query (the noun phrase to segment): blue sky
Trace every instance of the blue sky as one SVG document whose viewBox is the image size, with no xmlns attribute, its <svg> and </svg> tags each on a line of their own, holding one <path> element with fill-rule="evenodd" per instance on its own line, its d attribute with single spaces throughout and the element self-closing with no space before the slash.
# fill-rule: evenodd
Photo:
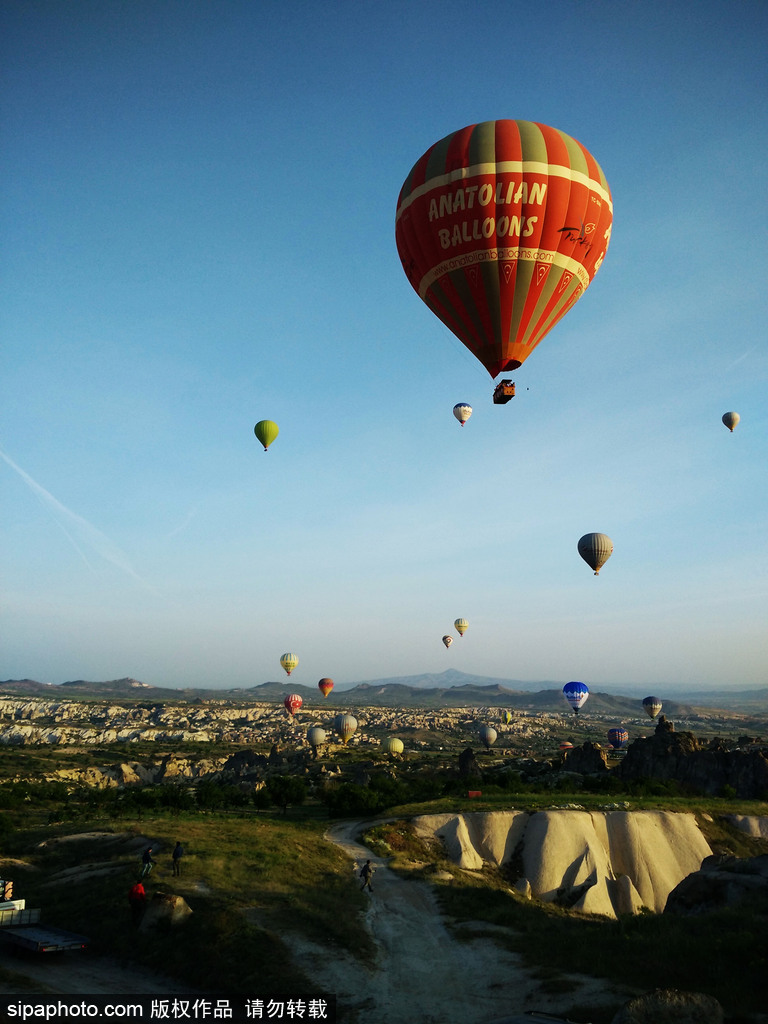
<svg viewBox="0 0 768 1024">
<path fill-rule="evenodd" d="M 161 686 L 248 686 L 284 676 L 277 660 L 287 650 L 300 655 L 292 680 L 308 684 L 329 675 L 339 683 L 447 669 L 522 680 L 579 679 L 604 688 L 741 687 L 768 683 L 768 352 L 766 348 L 766 6 L 758 2 L 469 2 L 290 2 L 286 0 L 81 0 L 77 3 L 2 2 L 3 275 L 1 288 L 0 531 L 3 582 L 0 678 L 109 679 L 128 675 Z M 492 406 L 492 378 L 413 293 L 396 256 L 393 221 L 399 188 L 414 162 L 433 142 L 469 123 L 514 117 L 551 124 L 580 140 L 599 160 L 614 194 L 614 229 L 607 257 L 588 293 L 515 373 L 519 395 L 507 406 Z M 592 530 L 610 534 L 616 550 L 598 579 L 578 557 L 576 540 Z M 278 421 L 281 434 L 265 455 L 252 433 L 263 417 Z M 462 615 L 470 630 L 447 651 L 439 640 Z M 459 400 L 475 408 L 464 429 L 450 413 Z M 742 416 L 732 435 L 719 420 L 731 408 Z"/>
</svg>

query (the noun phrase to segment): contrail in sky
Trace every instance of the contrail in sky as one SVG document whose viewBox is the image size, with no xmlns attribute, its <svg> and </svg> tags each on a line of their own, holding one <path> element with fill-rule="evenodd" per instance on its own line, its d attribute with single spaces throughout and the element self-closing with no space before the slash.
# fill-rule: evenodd
<svg viewBox="0 0 768 1024">
<path fill-rule="evenodd" d="M 154 589 L 135 572 L 127 555 L 104 534 L 84 518 L 67 508 L 32 478 L 7 455 L 0 448 L 0 456 L 23 480 L 51 513 L 54 519 L 64 532 L 85 563 L 93 572 L 93 568 L 81 546 L 89 547 L 102 558 L 127 574 L 148 590 Z"/>
</svg>

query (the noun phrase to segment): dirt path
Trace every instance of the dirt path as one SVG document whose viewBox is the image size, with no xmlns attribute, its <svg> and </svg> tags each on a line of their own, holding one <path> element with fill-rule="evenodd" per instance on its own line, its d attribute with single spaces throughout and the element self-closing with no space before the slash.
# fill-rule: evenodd
<svg viewBox="0 0 768 1024">
<path fill-rule="evenodd" d="M 577 1004 L 607 1004 L 618 1009 L 628 998 L 599 981 L 575 976 L 569 994 L 548 995 L 542 992 L 540 982 L 521 966 L 519 958 L 485 937 L 461 944 L 452 938 L 443 921 L 430 885 L 401 878 L 388 869 L 385 861 L 360 844 L 356 837 L 373 822 L 356 821 L 333 826 L 325 835 L 350 857 L 350 870 L 357 870 L 369 858 L 376 867 L 365 921 L 379 952 L 373 969 L 367 969 L 350 958 L 305 946 L 304 952 L 311 955 L 310 972 L 327 991 L 336 992 L 345 1024 L 402 1024 L 403 1020 L 431 1024 L 460 1021 L 464 1024 L 490 1024 L 531 1009 L 564 1016 Z"/>
</svg>

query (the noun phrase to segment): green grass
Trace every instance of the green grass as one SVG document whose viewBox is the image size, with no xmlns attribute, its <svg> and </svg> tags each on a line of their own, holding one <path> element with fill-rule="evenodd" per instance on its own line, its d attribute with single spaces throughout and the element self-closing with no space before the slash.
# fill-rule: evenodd
<svg viewBox="0 0 768 1024">
<path fill-rule="evenodd" d="M 291 994 L 312 988 L 300 964 L 295 963 L 289 950 L 292 933 L 302 934 L 330 951 L 336 948 L 354 951 L 362 958 L 372 955 L 372 944 L 357 912 L 365 905 L 344 855 L 323 839 L 324 823 L 281 816 L 159 816 L 124 829 L 160 841 L 162 848 L 147 886 L 148 896 L 157 889 L 183 896 L 195 913 L 175 929 L 136 933 L 131 924 L 126 895 L 139 870 L 138 854 L 106 853 L 103 842 L 89 840 L 38 847 L 42 838 L 56 833 L 123 829 L 101 819 L 78 823 L 77 829 L 36 827 L 16 834 L 4 852 L 29 860 L 33 868 L 13 871 L 17 894 L 27 899 L 27 905 L 43 907 L 43 921 L 90 936 L 92 952 L 140 962 L 200 990 L 237 993 L 260 989 Z M 76 865 L 107 865 L 114 869 L 109 875 L 90 878 L 76 876 L 67 885 L 51 886 L 44 883 L 56 873 Z M 177 838 L 185 847 L 181 878 L 172 878 L 170 852 Z"/>
</svg>

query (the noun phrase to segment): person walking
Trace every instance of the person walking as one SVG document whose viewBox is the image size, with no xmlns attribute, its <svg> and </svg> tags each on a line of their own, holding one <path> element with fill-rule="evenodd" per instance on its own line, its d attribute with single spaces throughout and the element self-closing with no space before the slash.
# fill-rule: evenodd
<svg viewBox="0 0 768 1024">
<path fill-rule="evenodd" d="M 152 870 L 156 862 L 152 857 L 152 848 L 150 845 L 145 851 L 142 858 L 142 867 L 141 878 L 148 877 Z"/>
<path fill-rule="evenodd" d="M 367 885 L 369 892 L 372 892 L 371 880 L 374 872 L 374 869 L 369 858 L 366 862 L 360 872 L 360 876 L 363 880 L 363 884 L 360 891 L 364 891 Z"/>
<path fill-rule="evenodd" d="M 180 876 L 180 861 L 184 854 L 183 848 L 180 842 L 177 840 L 172 855 L 173 876 Z"/>
</svg>

